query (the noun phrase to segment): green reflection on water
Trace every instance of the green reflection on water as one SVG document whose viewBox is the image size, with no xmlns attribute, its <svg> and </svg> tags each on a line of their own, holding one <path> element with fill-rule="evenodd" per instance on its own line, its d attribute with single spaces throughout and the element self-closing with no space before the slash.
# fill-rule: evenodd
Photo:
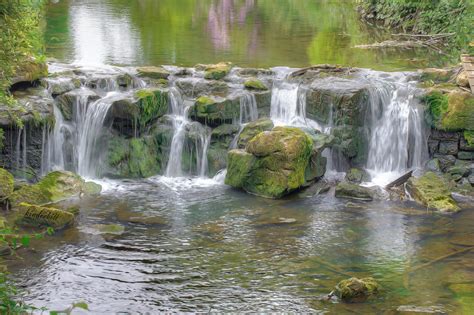
<svg viewBox="0 0 474 315">
<path fill-rule="evenodd" d="M 333 63 L 387 70 L 410 69 L 420 67 L 441 65 L 446 61 L 424 50 L 363 50 L 352 47 L 358 44 L 366 44 L 386 39 L 388 33 L 360 22 L 354 1 L 304 0 L 216 0 L 209 1 L 189 0 L 145 0 L 137 1 L 115 0 L 63 0 L 56 4 L 49 4 L 47 12 L 46 42 L 49 56 L 65 61 L 79 61 L 91 63 L 103 63 L 133 65 L 154 64 L 176 64 L 190 66 L 200 63 L 210 63 L 225 60 L 244 67 L 256 66 L 260 67 L 283 66 L 301 67 L 312 64 Z"/>
</svg>

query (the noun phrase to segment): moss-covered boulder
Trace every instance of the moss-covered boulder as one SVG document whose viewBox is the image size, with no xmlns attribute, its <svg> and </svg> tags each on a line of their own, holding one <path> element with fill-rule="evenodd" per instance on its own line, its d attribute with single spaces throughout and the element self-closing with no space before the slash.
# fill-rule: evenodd
<svg viewBox="0 0 474 315">
<path fill-rule="evenodd" d="M 201 96 L 196 101 L 190 113 L 191 118 L 204 124 L 211 126 L 217 126 L 226 123 L 230 123 L 239 118 L 240 112 L 240 100 L 238 97 L 232 98 L 225 98 L 213 96 Z"/>
<path fill-rule="evenodd" d="M 335 195 L 338 198 L 351 199 L 368 201 L 372 201 L 374 198 L 374 192 L 369 188 L 357 185 L 357 184 L 346 182 L 341 182 L 336 186 Z"/>
<path fill-rule="evenodd" d="M 14 84 L 22 82 L 32 82 L 38 80 L 47 76 L 48 74 L 48 68 L 46 63 L 38 60 L 34 57 L 30 57 L 25 60 L 19 63 L 15 70 L 15 74 L 10 83 Z"/>
<path fill-rule="evenodd" d="M 20 203 L 17 208 L 17 224 L 21 225 L 32 226 L 48 226 L 57 229 L 63 228 L 70 225 L 74 223 L 74 216 L 72 213 L 58 209 L 50 207 L 44 207 L 36 205 L 25 203 Z"/>
<path fill-rule="evenodd" d="M 308 166 L 313 146 L 313 141 L 307 134 L 298 128 L 284 127 L 277 127 L 270 131 L 262 132 L 249 141 L 245 151 L 241 150 L 233 150 L 229 152 L 227 173 L 225 183 L 237 188 L 242 188 L 250 193 L 269 198 L 279 198 L 300 188 L 306 183 L 305 172 Z"/>
<path fill-rule="evenodd" d="M 144 127 L 149 123 L 165 115 L 168 111 L 168 106 L 169 100 L 168 91 L 163 89 L 155 88 L 147 88 L 135 92 L 136 103 L 139 109 L 138 123 L 140 127 Z"/>
<path fill-rule="evenodd" d="M 219 80 L 225 77 L 230 71 L 233 65 L 229 62 L 220 62 L 220 63 L 212 65 L 198 65 L 197 64 L 196 69 L 200 69 L 204 68 L 204 75 L 205 79 L 212 80 Z"/>
<path fill-rule="evenodd" d="M 19 189 L 13 192 L 8 199 L 12 207 L 12 208 L 16 208 L 20 204 L 24 202 L 31 204 L 40 205 L 48 203 L 51 201 L 49 198 L 38 185 L 24 185 Z"/>
<path fill-rule="evenodd" d="M 431 91 L 423 98 L 428 107 L 432 122 L 433 127 L 441 130 L 450 131 L 474 130 L 474 97 L 471 93 L 458 89 L 453 90 L 448 93 L 435 89 Z"/>
<path fill-rule="evenodd" d="M 379 290 L 379 286 L 377 282 L 371 277 L 360 279 L 353 277 L 342 281 L 337 284 L 334 290 L 334 294 L 343 301 L 352 303 L 363 302 L 372 296 L 376 295 Z"/>
<path fill-rule="evenodd" d="M 147 66 L 145 67 L 141 67 L 137 68 L 138 75 L 141 77 L 145 77 L 155 79 L 166 79 L 170 76 L 170 72 L 165 69 L 162 67 L 151 66 Z"/>
<path fill-rule="evenodd" d="M 413 177 L 408 180 L 407 184 L 407 188 L 411 196 L 419 203 L 428 208 L 444 212 L 456 212 L 460 210 L 460 208 L 452 197 L 446 180 L 436 174 L 431 172 L 427 172 L 422 176 L 418 178 Z"/>
<path fill-rule="evenodd" d="M 83 191 L 84 184 L 84 180 L 78 175 L 71 172 L 63 171 L 55 171 L 48 174 L 39 181 L 36 185 L 51 202 L 55 202 L 64 199 L 80 195 Z"/>
<path fill-rule="evenodd" d="M 261 81 L 255 78 L 253 78 L 246 80 L 244 83 L 244 87 L 251 90 L 268 90 L 267 86 Z"/>
<path fill-rule="evenodd" d="M 12 174 L 2 168 L 0 168 L 0 202 L 12 194 L 14 189 L 14 178 Z"/>
<path fill-rule="evenodd" d="M 271 131 L 274 127 L 273 121 L 270 119 L 260 119 L 249 123 L 245 125 L 238 138 L 237 144 L 239 148 L 245 148 L 248 142 L 258 134 L 264 131 Z"/>
</svg>

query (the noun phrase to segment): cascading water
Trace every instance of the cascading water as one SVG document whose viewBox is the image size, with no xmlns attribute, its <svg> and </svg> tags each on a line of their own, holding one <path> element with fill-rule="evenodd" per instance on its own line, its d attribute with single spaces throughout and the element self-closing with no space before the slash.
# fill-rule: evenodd
<svg viewBox="0 0 474 315">
<path fill-rule="evenodd" d="M 232 141 L 229 149 L 233 149 L 237 148 L 238 139 L 245 126 L 250 122 L 254 121 L 258 119 L 258 111 L 256 99 L 254 94 L 247 92 L 240 97 L 240 111 L 239 120 L 238 125 L 239 123 L 239 130 Z"/>
<path fill-rule="evenodd" d="M 173 125 L 173 133 L 167 167 L 165 174 L 168 177 L 180 177 L 184 175 L 183 166 L 183 156 L 185 151 L 185 147 L 188 129 L 194 125 L 188 118 L 188 113 L 192 105 L 185 102 L 177 88 L 172 87 L 169 92 L 171 109 L 170 117 Z M 199 125 L 192 130 L 194 140 L 193 148 L 188 147 L 189 155 L 193 154 L 193 149 L 195 149 L 196 168 L 196 175 L 202 176 L 206 175 L 208 166 L 207 157 L 207 153 L 210 141 L 210 134 L 207 129 L 199 124 Z M 191 155 L 189 159 L 194 160 Z M 192 171 L 192 166 L 189 170 Z"/>
<path fill-rule="evenodd" d="M 409 81 L 407 75 L 400 73 L 388 75 L 370 71 L 366 75 L 371 87 L 369 95 L 370 115 L 368 119 L 370 133 L 367 169 L 371 174 L 373 183 L 383 185 L 409 169 L 420 168 L 427 157 L 427 144 L 423 116 L 423 109 L 415 97 L 417 92 L 415 83 Z"/>
</svg>

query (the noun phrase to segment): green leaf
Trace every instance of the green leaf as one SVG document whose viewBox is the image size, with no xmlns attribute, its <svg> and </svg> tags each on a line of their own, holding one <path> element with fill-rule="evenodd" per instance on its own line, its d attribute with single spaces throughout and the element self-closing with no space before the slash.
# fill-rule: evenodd
<svg viewBox="0 0 474 315">
<path fill-rule="evenodd" d="M 24 235 L 21 239 L 21 244 L 26 247 L 28 247 L 30 243 L 30 236 L 28 235 Z"/>
<path fill-rule="evenodd" d="M 74 303 L 73 306 L 73 308 L 79 308 L 89 311 L 88 304 L 84 302 L 77 302 L 79 303 Z"/>
</svg>

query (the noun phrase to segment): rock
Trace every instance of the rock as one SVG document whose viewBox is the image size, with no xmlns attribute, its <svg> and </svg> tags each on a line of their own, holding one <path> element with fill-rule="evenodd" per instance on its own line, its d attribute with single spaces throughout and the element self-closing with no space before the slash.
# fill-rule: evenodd
<svg viewBox="0 0 474 315">
<path fill-rule="evenodd" d="M 100 195 L 100 194 L 102 191 L 102 187 L 101 185 L 94 182 L 85 182 L 83 188 L 83 193 L 87 195 Z"/>
<path fill-rule="evenodd" d="M 462 177 L 466 177 L 471 174 L 471 166 L 469 162 L 465 162 L 458 160 L 455 164 L 454 166 L 450 167 L 446 170 L 446 172 L 452 175 L 459 175 Z"/>
<path fill-rule="evenodd" d="M 61 77 L 52 77 L 50 78 L 45 78 L 43 82 L 47 87 L 47 88 L 51 93 L 54 96 L 60 95 L 70 91 L 76 89 L 80 88 L 81 84 L 80 80 L 75 78 Z"/>
<path fill-rule="evenodd" d="M 50 202 L 54 202 L 75 196 L 79 196 L 83 190 L 84 184 L 84 180 L 78 175 L 71 172 L 65 171 L 55 171 L 48 174 L 39 181 L 36 185 L 48 199 Z"/>
<path fill-rule="evenodd" d="M 467 152 L 463 151 L 459 151 L 457 157 L 461 160 L 474 160 L 474 153 L 473 151 Z"/>
<path fill-rule="evenodd" d="M 13 193 L 14 189 L 14 178 L 12 174 L 2 168 L 0 168 L 0 202 L 1 204 L 2 200 L 8 197 Z"/>
<path fill-rule="evenodd" d="M 436 83 L 440 83 L 449 81 L 453 75 L 453 70 L 449 69 L 427 68 L 426 69 L 420 70 L 419 69 L 420 76 L 420 80 L 423 81 L 432 81 Z"/>
<path fill-rule="evenodd" d="M 47 76 L 48 74 L 48 68 L 46 63 L 38 61 L 38 60 L 32 57 L 30 57 L 18 64 L 14 77 L 11 80 L 11 85 L 16 84 L 22 82 L 32 82 L 38 80 Z"/>
<path fill-rule="evenodd" d="M 460 72 L 456 78 L 456 84 L 461 87 L 470 88 L 470 84 L 469 83 L 467 71 L 464 70 Z"/>
<path fill-rule="evenodd" d="M 244 83 L 245 88 L 253 90 L 268 90 L 268 89 L 263 82 L 255 78 L 253 78 L 246 80 Z"/>
<path fill-rule="evenodd" d="M 164 67 L 147 66 L 145 67 L 141 67 L 137 68 L 138 75 L 141 77 L 146 77 L 154 79 L 168 79 L 170 72 L 163 68 Z"/>
<path fill-rule="evenodd" d="M 230 71 L 232 67 L 232 64 L 228 62 L 220 62 L 220 63 L 213 65 L 197 65 L 196 67 L 197 69 L 204 68 L 204 75 L 205 79 L 212 80 L 219 80 L 225 77 Z"/>
<path fill-rule="evenodd" d="M 70 225 L 74 223 L 74 216 L 72 213 L 54 208 L 48 207 L 44 207 L 30 204 L 26 203 L 19 203 L 17 210 L 18 214 L 18 218 L 17 223 L 21 225 L 36 226 L 49 226 L 58 229 L 63 228 Z"/>
<path fill-rule="evenodd" d="M 255 121 L 251 122 L 246 125 L 245 126 L 239 136 L 238 141 L 238 148 L 245 148 L 248 142 L 252 139 L 258 134 L 264 131 L 269 131 L 273 129 L 274 125 L 272 120 L 270 119 L 260 119 Z"/>
<path fill-rule="evenodd" d="M 225 96 L 228 92 L 229 87 L 225 82 L 221 81 L 212 81 L 200 79 L 192 78 L 183 78 L 175 81 L 176 86 L 177 86 L 182 94 L 187 97 L 193 98 L 205 95 Z"/>
<path fill-rule="evenodd" d="M 121 225 L 115 224 L 96 224 L 92 226 L 96 231 L 96 233 L 101 234 L 120 235 L 122 235 L 125 231 L 125 227 Z"/>
<path fill-rule="evenodd" d="M 374 193 L 371 189 L 354 184 L 346 182 L 341 182 L 336 186 L 335 195 L 338 198 L 352 199 L 359 200 L 372 201 L 374 198 Z"/>
<path fill-rule="evenodd" d="M 451 166 L 453 166 L 454 165 L 456 161 L 456 157 L 455 157 L 451 155 L 444 155 L 436 154 L 435 153 L 434 158 L 438 159 L 441 170 L 444 171 Z"/>
<path fill-rule="evenodd" d="M 474 174 L 473 174 L 469 176 L 468 175 L 468 180 L 471 185 L 474 185 Z"/>
<path fill-rule="evenodd" d="M 430 138 L 431 139 L 442 141 L 452 141 L 456 142 L 459 141 L 460 137 L 460 134 L 457 132 L 449 132 L 436 129 L 432 129 L 431 133 Z"/>
<path fill-rule="evenodd" d="M 204 124 L 210 126 L 217 126 L 224 123 L 231 123 L 239 117 L 240 113 L 240 98 L 237 97 L 233 98 L 224 98 L 213 96 L 201 96 L 196 101 L 190 113 L 191 118 Z"/>
<path fill-rule="evenodd" d="M 429 160 L 426 165 L 425 168 L 430 171 L 438 173 L 439 172 L 441 172 L 441 167 L 439 159 L 435 158 L 430 160 Z"/>
<path fill-rule="evenodd" d="M 40 205 L 50 202 L 50 200 L 46 194 L 36 185 L 26 185 L 15 191 L 10 195 L 9 200 L 11 205 L 14 209 L 20 204 L 24 202 L 26 203 Z"/>
<path fill-rule="evenodd" d="M 240 76 L 248 76 L 255 77 L 261 75 L 265 75 L 270 76 L 275 74 L 272 70 L 268 69 L 256 68 L 243 68 L 237 71 Z"/>
<path fill-rule="evenodd" d="M 100 98 L 95 92 L 86 88 L 79 88 L 60 95 L 56 99 L 56 104 L 63 116 L 64 120 L 72 120 L 74 111 L 79 109 L 80 103 L 84 107 Z"/>
<path fill-rule="evenodd" d="M 441 154 L 456 155 L 458 152 L 458 142 L 446 141 L 441 141 L 439 145 L 439 153 Z"/>
<path fill-rule="evenodd" d="M 54 122 L 53 108 L 54 102 L 50 96 L 48 91 L 42 87 L 32 87 L 22 90 L 17 90 L 12 92 L 13 96 L 17 102 L 16 104 L 9 106 L 0 106 L 0 128 L 3 128 L 5 134 L 4 138 L 8 142 L 7 132 L 14 133 L 13 131 L 6 128 L 13 127 L 17 130 L 20 125 L 29 125 L 30 129 L 37 128 L 50 122 Z"/>
<path fill-rule="evenodd" d="M 463 133 L 463 136 L 461 137 L 459 149 L 463 151 L 474 151 L 474 131 L 465 130 Z"/>
<path fill-rule="evenodd" d="M 434 154 L 439 152 L 439 145 L 440 141 L 431 139 L 428 140 L 428 144 L 429 152 L 430 156 L 434 155 Z"/>
<path fill-rule="evenodd" d="M 0 241 L 0 256 L 10 256 L 13 252 L 10 246 L 7 241 L 1 240 Z"/>
<path fill-rule="evenodd" d="M 442 116 L 441 123 L 441 129 L 449 131 L 453 131 L 468 130 L 472 129 L 474 125 L 474 95 L 468 92 L 456 90 L 449 93 L 448 96 L 448 107 Z"/>
<path fill-rule="evenodd" d="M 300 188 L 306 183 L 305 172 L 310 160 L 313 144 L 312 139 L 300 129 L 288 127 L 276 127 L 271 131 L 261 132 L 247 143 L 246 150 L 233 150 L 229 152 L 228 159 L 228 168 L 225 183 L 237 188 L 241 188 L 250 193 L 269 198 L 279 198 Z"/>
<path fill-rule="evenodd" d="M 360 184 L 361 182 L 370 180 L 370 175 L 364 170 L 355 168 L 351 168 L 346 174 L 345 179 L 350 182 Z"/>
<path fill-rule="evenodd" d="M 368 152 L 368 141 L 363 127 L 356 127 L 348 125 L 335 126 L 337 127 L 332 128 L 331 133 L 335 138 L 334 144 L 332 147 L 334 152 L 338 152 L 342 153 L 342 157 L 349 161 L 351 165 L 360 167 L 364 166 L 367 160 Z"/>
<path fill-rule="evenodd" d="M 139 109 L 138 123 L 141 128 L 161 117 L 168 112 L 168 106 L 169 100 L 168 91 L 158 88 L 147 88 L 135 92 L 136 104 Z"/>
<path fill-rule="evenodd" d="M 223 124 L 212 130 L 210 144 L 208 150 L 208 154 L 209 176 L 211 177 L 215 175 L 219 170 L 226 168 L 227 162 L 227 154 L 230 147 L 239 129 L 238 125 L 228 124 Z"/>
<path fill-rule="evenodd" d="M 406 187 L 412 197 L 419 203 L 428 208 L 437 210 L 443 212 L 456 212 L 460 210 L 457 204 L 452 197 L 446 181 L 441 177 L 432 172 L 428 172 L 418 178 L 413 177 L 408 180 Z"/>
<path fill-rule="evenodd" d="M 402 305 L 397 308 L 397 313 L 399 314 L 412 315 L 423 315 L 428 314 L 443 315 L 447 315 L 448 313 L 442 308 L 438 306 L 422 306 L 406 305 Z"/>
<path fill-rule="evenodd" d="M 370 278 L 357 279 L 359 278 L 351 278 L 340 282 L 335 286 L 334 294 L 344 302 L 363 302 L 372 296 L 376 295 L 378 293 L 379 287 L 377 283 L 374 279 L 369 277 Z"/>
</svg>

